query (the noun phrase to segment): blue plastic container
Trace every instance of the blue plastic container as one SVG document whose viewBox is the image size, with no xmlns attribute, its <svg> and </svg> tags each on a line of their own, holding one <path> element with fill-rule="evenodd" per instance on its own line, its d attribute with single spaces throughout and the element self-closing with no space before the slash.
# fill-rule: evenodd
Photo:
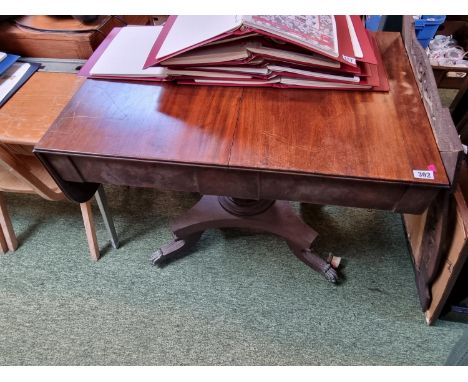
<svg viewBox="0 0 468 382">
<path fill-rule="evenodd" d="M 424 15 L 419 19 L 415 19 L 415 28 L 416 36 L 423 48 L 427 47 L 430 41 L 434 36 L 438 28 L 445 20 L 446 16 L 444 15 Z"/>
<path fill-rule="evenodd" d="M 380 23 L 381 19 L 381 15 L 368 15 L 367 17 L 366 15 L 366 20 L 365 25 L 367 30 L 368 29 L 370 31 L 374 31 L 374 32 L 379 30 Z"/>
</svg>

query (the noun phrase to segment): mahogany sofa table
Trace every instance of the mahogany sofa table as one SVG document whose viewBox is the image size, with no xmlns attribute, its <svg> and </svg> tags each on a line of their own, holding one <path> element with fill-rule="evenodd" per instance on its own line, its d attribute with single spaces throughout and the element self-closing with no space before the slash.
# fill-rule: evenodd
<svg viewBox="0 0 468 382">
<path fill-rule="evenodd" d="M 68 197 L 78 202 L 90 199 L 100 183 L 147 187 L 200 193 L 206 195 L 192 209 L 172 223 L 174 241 L 153 254 L 153 263 L 164 262 L 196 242 L 205 229 L 219 227 L 241 227 L 270 232 L 285 238 L 294 255 L 333 282 L 337 280 L 337 272 L 330 264 L 312 251 L 310 246 L 318 234 L 299 219 L 289 206 L 289 201 L 390 210 L 401 213 L 421 214 L 441 190 L 449 189 L 450 183 L 423 104 L 400 34 L 382 32 L 377 34 L 377 41 L 388 73 L 391 92 L 326 91 L 320 90 L 185 86 L 169 84 L 87 80 L 34 149 Z M 434 170 L 434 179 L 415 179 L 413 170 Z"/>
</svg>

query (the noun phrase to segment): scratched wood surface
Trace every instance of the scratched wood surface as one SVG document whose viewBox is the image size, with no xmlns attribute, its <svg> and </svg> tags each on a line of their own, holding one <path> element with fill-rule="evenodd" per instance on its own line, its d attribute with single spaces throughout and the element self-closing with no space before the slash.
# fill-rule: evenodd
<svg viewBox="0 0 468 382">
<path fill-rule="evenodd" d="M 391 89 L 389 93 L 366 92 L 327 92 L 295 90 L 282 93 L 271 90 L 259 92 L 254 89 L 245 89 L 239 116 L 239 128 L 237 129 L 229 165 L 243 167 L 257 167 L 273 169 L 390 180 L 414 181 L 412 170 L 425 169 L 432 165 L 436 168 L 435 183 L 446 184 L 447 178 L 410 66 L 408 62 L 400 35 L 395 33 L 379 34 L 377 40 L 389 78 Z"/>
<path fill-rule="evenodd" d="M 199 87 L 87 80 L 38 145 L 36 150 L 99 156 L 168 162 L 284 172 L 290 172 L 387 181 L 448 185 L 448 181 L 399 33 L 380 33 L 376 37 L 388 72 L 391 89 L 390 93 L 287 89 Z M 413 178 L 413 170 L 426 170 L 429 166 L 436 171 L 434 180 L 418 180 Z"/>
<path fill-rule="evenodd" d="M 227 165 L 237 119 L 237 115 L 242 89 L 238 88 L 191 87 L 179 86 L 172 84 L 161 86 L 150 84 L 88 80 L 65 109 L 36 148 L 60 151 L 84 153 L 116 157 L 222 165 Z"/>
<path fill-rule="evenodd" d="M 74 74 L 64 73 L 37 72 L 12 96 L 4 106 L 0 108 L 0 142 L 18 145 L 27 145 L 34 146 L 42 137 L 59 114 L 75 93 L 84 80 Z"/>
</svg>

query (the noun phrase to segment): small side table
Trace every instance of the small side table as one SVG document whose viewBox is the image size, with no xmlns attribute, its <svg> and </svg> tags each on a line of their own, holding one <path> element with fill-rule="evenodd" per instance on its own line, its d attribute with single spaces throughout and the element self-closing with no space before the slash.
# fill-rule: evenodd
<svg viewBox="0 0 468 382">
<path fill-rule="evenodd" d="M 49 200 L 59 200 L 64 198 L 63 194 L 42 165 L 32 153 L 33 148 L 83 83 L 83 79 L 69 73 L 58 73 L 36 72 L 0 110 L 0 164 L 4 173 L 0 180 L 0 190 L 6 192 L 35 193 Z M 1 198 L 1 214 L 0 219 L 2 230 L 0 241 L 3 253 L 8 249 L 13 252 L 18 245 L 8 213 L 4 199 Z M 99 257 L 100 253 L 97 241 L 91 206 L 89 203 L 81 203 L 81 208 L 91 256 L 96 261 Z M 108 210 L 104 191 L 102 187 L 97 190 L 96 198 L 111 239 L 114 248 L 118 248 L 118 240 L 112 218 Z"/>
</svg>

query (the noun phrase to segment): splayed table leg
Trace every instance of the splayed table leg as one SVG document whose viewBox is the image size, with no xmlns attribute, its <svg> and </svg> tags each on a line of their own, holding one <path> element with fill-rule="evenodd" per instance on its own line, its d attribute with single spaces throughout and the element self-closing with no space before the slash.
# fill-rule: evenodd
<svg viewBox="0 0 468 382">
<path fill-rule="evenodd" d="M 171 225 L 174 240 L 156 251 L 151 257 L 152 265 L 163 265 L 170 261 L 188 254 L 190 248 L 198 241 L 205 230 L 216 228 L 239 228 L 270 233 L 281 237 L 287 242 L 293 253 L 302 261 L 316 271 L 322 274 L 329 281 L 334 283 L 338 281 L 338 276 L 337 272 L 330 263 L 323 259 L 311 249 L 312 244 L 318 235 L 311 227 L 304 223 L 291 207 L 289 202 L 285 201 L 241 199 L 221 196 L 204 196 L 197 204 L 184 214 L 176 219 Z"/>
</svg>

